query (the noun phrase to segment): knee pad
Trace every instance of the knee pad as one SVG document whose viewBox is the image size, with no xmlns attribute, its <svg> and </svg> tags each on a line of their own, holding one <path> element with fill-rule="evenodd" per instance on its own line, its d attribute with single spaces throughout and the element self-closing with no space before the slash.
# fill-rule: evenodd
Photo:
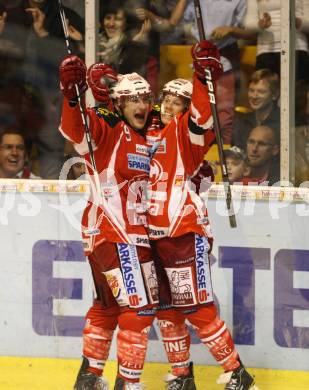
<svg viewBox="0 0 309 390">
<path fill-rule="evenodd" d="M 175 324 L 183 324 L 185 321 L 186 317 L 180 310 L 172 309 L 162 310 L 158 309 L 156 313 L 156 317 L 158 320 L 159 321 L 169 321 Z"/>
<path fill-rule="evenodd" d="M 87 311 L 86 318 L 87 324 L 104 329 L 108 329 L 113 330 L 116 328 L 118 321 L 118 317 L 120 313 L 120 310 L 118 306 L 116 306 L 109 308 L 105 308 L 101 305 L 99 301 L 94 301 L 93 306 Z"/>
<path fill-rule="evenodd" d="M 149 314 L 145 315 L 145 311 L 140 312 L 136 311 L 124 310 L 118 318 L 119 329 L 124 330 L 129 330 L 134 332 L 138 332 L 147 334 L 149 331 L 152 324 L 154 320 L 154 311 L 149 310 Z"/>
<path fill-rule="evenodd" d="M 161 311 L 157 312 L 158 324 L 163 340 L 165 348 L 167 353 L 171 350 L 181 350 L 180 344 L 183 344 L 183 340 L 189 338 L 189 345 L 190 343 L 190 337 L 188 329 L 185 323 L 185 316 L 181 313 L 173 309 Z M 177 341 L 179 346 L 173 346 L 173 340 Z"/>
<path fill-rule="evenodd" d="M 206 326 L 210 325 L 215 319 L 217 315 L 217 309 L 213 302 L 212 304 L 206 305 L 202 305 L 198 306 L 197 310 L 194 312 L 187 314 L 186 317 L 193 326 L 194 328 L 199 329 L 203 328 Z"/>
</svg>

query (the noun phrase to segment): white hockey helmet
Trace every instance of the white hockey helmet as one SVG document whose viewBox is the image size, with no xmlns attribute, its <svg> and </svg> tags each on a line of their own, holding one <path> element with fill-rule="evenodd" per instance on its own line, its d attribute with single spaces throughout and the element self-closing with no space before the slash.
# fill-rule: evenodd
<svg viewBox="0 0 309 390">
<path fill-rule="evenodd" d="M 174 94 L 174 95 L 182 97 L 189 99 L 191 99 L 193 87 L 193 85 L 191 81 L 182 78 L 178 78 L 173 80 L 172 80 L 165 84 L 162 90 L 163 94 L 168 93 Z"/>
<path fill-rule="evenodd" d="M 110 95 L 112 99 L 117 99 L 130 96 L 143 95 L 151 95 L 152 93 L 149 83 L 141 76 L 138 73 L 134 72 L 133 73 L 121 75 L 118 75 L 118 81 L 110 90 Z"/>
</svg>

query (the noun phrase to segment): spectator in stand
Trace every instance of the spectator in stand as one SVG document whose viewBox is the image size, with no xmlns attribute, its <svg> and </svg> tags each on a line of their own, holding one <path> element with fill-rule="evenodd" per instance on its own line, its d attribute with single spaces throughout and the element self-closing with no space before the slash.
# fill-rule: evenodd
<svg viewBox="0 0 309 390">
<path fill-rule="evenodd" d="M 194 5 L 193 0 L 188 0 L 187 2 L 187 6 L 184 12 L 182 22 L 181 20 L 184 36 L 184 44 L 191 44 L 197 41 L 198 40 L 198 36 L 196 28 L 196 18 Z"/>
<path fill-rule="evenodd" d="M 0 21 L 0 33 L 1 33 L 23 49 L 25 79 L 36 80 L 41 85 L 43 81 L 50 86 L 52 80 L 58 88 L 57 71 L 52 73 L 47 73 L 57 68 L 58 62 L 66 52 L 62 25 L 59 13 L 58 3 L 52 0 L 24 0 L 12 7 L 8 7 Z M 82 45 L 84 32 L 84 23 L 82 18 L 73 11 L 68 8 L 64 7 L 68 21 L 68 26 L 69 34 L 74 51 L 84 50 Z M 33 74 L 26 72 L 28 70 L 34 70 Z M 50 55 L 52 50 L 53 56 Z"/>
<path fill-rule="evenodd" d="M 213 40 L 216 45 L 220 50 L 221 56 L 221 62 L 224 68 L 224 73 L 217 82 L 217 104 L 218 112 L 222 133 L 223 142 L 227 144 L 231 144 L 234 117 L 236 78 L 236 73 L 239 68 L 239 49 L 237 43 L 238 34 L 243 31 L 241 29 L 246 12 L 246 0 L 219 0 L 215 1 L 211 0 L 206 0 L 201 2 L 202 16 L 206 39 Z M 199 36 L 196 29 L 194 34 L 199 41 Z"/>
<path fill-rule="evenodd" d="M 7 15 L 6 9 L 4 5 L 2 4 L 0 4 L 0 34 L 2 33 L 5 26 L 5 22 Z"/>
<path fill-rule="evenodd" d="M 119 0 L 104 2 L 100 10 L 101 31 L 99 35 L 99 54 L 98 52 L 99 61 L 111 65 L 118 73 L 125 74 L 130 73 L 134 71 L 146 77 L 147 75 L 147 48 L 149 32 L 151 28 L 151 24 L 149 20 L 145 20 L 139 31 L 132 31 L 131 25 L 132 25 L 131 17 L 126 8 L 123 1 Z"/>
<path fill-rule="evenodd" d="M 181 24 L 188 2 L 188 0 L 158 0 L 151 2 L 151 9 L 139 8 L 136 11 L 138 16 L 141 20 L 145 19 L 149 19 L 152 23 L 153 29 L 160 33 L 160 44 L 183 44 L 183 27 Z"/>
<path fill-rule="evenodd" d="M 61 98 L 58 85 L 58 65 L 66 52 L 66 48 L 58 4 L 55 0 L 24 0 L 12 7 L 7 1 L 6 17 L 1 19 L 2 28 L 1 41 L 4 36 L 5 40 L 11 42 L 19 49 L 19 62 L 14 74 L 10 71 L 10 82 L 25 85 L 28 90 L 36 90 L 40 96 L 40 102 L 42 106 L 42 111 L 40 115 L 40 121 L 41 127 L 36 135 L 36 144 L 40 168 L 40 175 L 44 178 L 57 179 L 63 163 L 63 155 L 64 141 L 57 131 L 61 106 Z M 79 51 L 83 49 L 84 21 L 75 12 L 65 7 L 66 16 L 68 20 L 68 28 L 74 52 Z M 22 121 L 19 126 L 25 127 Z"/>
<path fill-rule="evenodd" d="M 156 22 L 152 24 L 149 34 L 149 39 L 147 45 L 148 49 L 147 54 L 147 59 L 146 78 L 150 84 L 152 88 L 153 93 L 157 95 L 159 91 L 158 80 L 159 76 L 160 62 L 160 28 L 157 27 L 161 25 L 162 19 L 158 18 Z M 140 28 L 143 24 L 150 16 L 152 14 L 159 16 L 155 7 L 155 2 L 150 0 L 126 0 L 125 5 L 128 12 L 133 21 L 132 25 L 135 26 L 135 31 L 139 31 Z"/>
<path fill-rule="evenodd" d="M 248 8 L 245 20 L 245 28 L 248 32 L 255 33 L 257 37 L 257 48 L 256 69 L 268 68 L 280 75 L 281 30 L 281 0 L 257 0 L 259 1 L 250 0 L 248 3 Z M 296 36 L 296 79 L 308 79 L 308 66 L 309 62 L 308 49 L 308 42 L 306 34 L 309 32 L 309 0 L 296 0 L 295 4 L 296 12 L 295 18 Z"/>
<path fill-rule="evenodd" d="M 298 126 L 309 125 L 309 81 L 305 82 L 303 81 L 299 81 L 296 86 L 295 107 L 295 122 L 296 126 Z"/>
<path fill-rule="evenodd" d="M 280 92 L 279 76 L 268 69 L 262 69 L 253 73 L 250 80 L 248 90 L 248 101 L 252 112 L 246 113 L 237 113 L 233 131 L 232 144 L 238 146 L 241 150 L 246 150 L 248 134 L 255 127 L 259 125 L 267 126 L 273 128 L 279 136 L 280 132 L 280 110 L 277 103 Z"/>
<path fill-rule="evenodd" d="M 295 108 L 296 114 L 295 145 L 295 186 L 299 186 L 304 182 L 309 181 L 309 82 L 305 82 L 301 81 L 303 82 L 299 82 L 296 88 L 296 104 Z"/>
<path fill-rule="evenodd" d="M 295 130 L 295 181 L 294 185 L 299 186 L 305 182 L 309 182 L 309 125 L 304 125 L 302 126 L 297 126 Z"/>
<path fill-rule="evenodd" d="M 24 137 L 22 133 L 16 130 L 5 130 L 0 133 L 0 178 L 15 179 L 37 179 L 40 178 L 36 176 L 28 169 L 26 162 L 26 148 L 25 141 Z"/>
<path fill-rule="evenodd" d="M 250 172 L 250 169 L 247 163 L 245 154 L 242 150 L 235 146 L 231 147 L 231 148 L 224 151 L 226 161 L 228 177 L 231 184 L 241 184 L 242 180 L 245 176 L 249 176 Z"/>
<path fill-rule="evenodd" d="M 187 0 L 172 0 L 168 2 L 169 8 L 170 9 L 166 9 L 167 6 L 166 1 L 159 1 L 151 2 L 151 9 L 139 8 L 136 9 L 136 13 L 139 19 L 144 20 L 149 19 L 151 22 L 154 29 L 159 32 L 168 32 L 170 33 L 173 29 L 179 22 L 183 14 L 187 4 Z"/>
<path fill-rule="evenodd" d="M 278 133 L 273 129 L 264 125 L 260 125 L 251 130 L 247 142 L 247 159 L 250 170 L 250 174 L 241 181 L 245 184 L 254 183 L 260 184 L 261 183 L 265 183 L 265 185 L 272 185 L 280 181 L 280 163 L 279 159 L 280 147 L 280 142 L 278 138 Z"/>
<path fill-rule="evenodd" d="M 24 52 L 25 34 L 24 28 L 8 27 L 8 16 L 10 9 L 7 9 L 7 5 L 2 2 L 0 4 L 0 62 L 1 82 L 4 79 L 9 79 L 13 76 L 16 77 L 16 75 L 20 73 L 21 66 L 23 59 Z"/>
<path fill-rule="evenodd" d="M 84 159 L 74 148 L 73 144 L 67 140 L 65 140 L 65 162 L 69 162 L 70 166 L 70 169 L 67 175 L 66 179 L 69 180 L 77 180 L 77 179 L 81 180 L 85 179 L 86 168 Z M 72 159 L 74 160 L 69 160 Z"/>
</svg>

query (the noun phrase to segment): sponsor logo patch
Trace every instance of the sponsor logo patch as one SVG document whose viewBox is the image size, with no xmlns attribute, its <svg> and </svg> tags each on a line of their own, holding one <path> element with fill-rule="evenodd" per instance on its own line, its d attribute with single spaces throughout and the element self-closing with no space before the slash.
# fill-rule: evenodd
<svg viewBox="0 0 309 390">
<path fill-rule="evenodd" d="M 144 310 L 139 310 L 137 313 L 138 316 L 154 316 L 156 313 L 156 309 L 146 309 Z"/>
<path fill-rule="evenodd" d="M 143 171 L 148 173 L 150 169 L 150 161 L 149 157 L 139 155 L 131 153 L 129 153 L 127 154 L 128 162 L 128 168 L 130 169 Z"/>
<path fill-rule="evenodd" d="M 194 292 L 194 286 L 191 267 L 185 267 L 181 268 L 165 268 L 169 279 L 172 298 L 172 302 L 174 306 L 188 306 L 197 304 L 196 298 Z"/>
<path fill-rule="evenodd" d="M 149 148 L 145 145 L 136 144 L 136 152 L 139 153 L 146 155 L 150 154 L 149 153 Z"/>
<path fill-rule="evenodd" d="M 143 306 L 147 304 L 147 300 L 146 293 L 144 289 L 144 284 L 138 259 L 135 247 L 131 245 L 125 244 L 117 244 L 122 273 L 126 291 L 128 298 L 130 307 L 139 307 Z"/>
<path fill-rule="evenodd" d="M 174 182 L 174 185 L 177 186 L 182 186 L 183 182 L 183 175 L 176 175 Z"/>
<path fill-rule="evenodd" d="M 116 276 L 111 274 L 106 273 L 106 278 L 109 286 L 112 291 L 113 295 L 116 299 L 118 298 L 121 292 L 121 288 L 120 288 L 118 280 Z"/>
<path fill-rule="evenodd" d="M 207 290 L 210 286 L 206 286 L 209 279 L 208 251 L 209 247 L 206 239 L 202 236 L 195 234 L 195 241 L 196 263 L 197 284 L 198 292 L 198 297 L 199 303 L 205 303 L 209 301 L 209 295 Z"/>
<path fill-rule="evenodd" d="M 163 230 L 158 229 L 154 229 L 149 227 L 149 235 L 153 237 L 155 236 L 156 237 L 162 237 L 166 235 L 166 232 Z"/>
<path fill-rule="evenodd" d="M 101 183 L 101 187 L 103 195 L 106 198 L 112 198 L 115 193 L 119 190 L 117 186 L 113 183 L 108 181 Z"/>
<path fill-rule="evenodd" d="M 148 246 L 149 244 L 149 239 L 147 238 L 137 237 L 135 241 L 136 245 L 143 245 Z"/>
<path fill-rule="evenodd" d="M 97 235 L 100 234 L 100 229 L 98 228 L 95 228 L 91 229 L 84 229 L 83 232 L 84 234 L 89 236 L 93 235 Z"/>
<path fill-rule="evenodd" d="M 151 303 L 158 303 L 159 299 L 159 295 L 157 277 L 154 263 L 155 262 L 152 261 L 145 263 L 142 264 L 142 268 L 144 276 L 144 278 L 149 298 Z"/>
<path fill-rule="evenodd" d="M 197 224 L 208 224 L 209 222 L 209 218 L 206 216 L 201 217 L 197 218 Z"/>
<path fill-rule="evenodd" d="M 151 157 L 154 153 L 165 154 L 166 152 L 166 138 L 162 138 L 164 139 L 158 141 L 157 138 L 153 137 L 147 137 L 147 141 L 151 146 L 150 150 L 149 148 L 149 153 Z"/>
<path fill-rule="evenodd" d="M 105 277 L 114 297 L 119 305 L 120 306 L 128 306 L 129 304 L 128 297 L 127 297 L 124 285 L 123 280 L 122 274 L 119 268 L 117 268 L 104 272 Z"/>
<path fill-rule="evenodd" d="M 163 138 L 159 143 L 158 141 L 158 147 L 157 145 L 156 153 L 166 153 L 166 138 Z"/>
</svg>

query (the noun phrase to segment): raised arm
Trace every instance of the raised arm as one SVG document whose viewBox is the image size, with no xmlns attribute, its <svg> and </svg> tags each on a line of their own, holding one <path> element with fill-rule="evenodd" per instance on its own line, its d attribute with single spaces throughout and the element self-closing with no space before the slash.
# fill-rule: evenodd
<svg viewBox="0 0 309 390">
<path fill-rule="evenodd" d="M 86 80 L 86 67 L 83 61 L 78 57 L 74 55 L 70 55 L 63 60 L 60 66 L 60 87 L 63 94 L 64 98 L 61 122 L 59 129 L 63 136 L 75 144 L 75 148 L 81 154 L 87 154 L 89 151 L 85 129 L 80 109 L 77 103 L 77 97 L 76 86 L 78 87 L 81 97 L 88 88 Z M 86 118 L 90 133 L 91 142 L 94 152 L 99 144 L 106 144 L 106 139 L 114 136 L 109 122 L 117 120 L 108 110 L 104 110 L 86 109 Z M 102 67 L 94 66 L 89 69 L 88 76 L 89 83 L 96 99 L 100 101 L 106 101 L 108 94 L 108 88 L 101 79 L 97 78 L 99 72 L 100 76 L 107 69 L 109 72 L 110 66 L 104 66 Z M 112 76 L 117 77 L 114 73 Z"/>
<path fill-rule="evenodd" d="M 86 80 L 86 65 L 80 58 L 75 55 L 68 55 L 61 63 L 59 70 L 60 84 L 60 88 L 64 96 L 61 124 L 59 129 L 64 137 L 75 143 L 80 143 L 84 136 L 84 128 L 78 104 L 76 87 L 78 88 L 80 96 L 83 96 L 88 87 Z"/>
<path fill-rule="evenodd" d="M 193 89 L 192 98 L 190 108 L 189 129 L 192 133 L 199 134 L 203 134 L 208 129 L 213 127 L 213 119 L 211 113 L 209 91 L 210 85 L 206 80 L 206 70 L 211 71 L 213 81 L 216 82 L 223 73 L 223 68 L 220 59 L 220 54 L 218 49 L 214 44 L 209 41 L 204 40 L 192 46 L 191 52 L 194 70 Z M 211 92 L 215 95 L 215 91 L 210 91 Z"/>
</svg>

